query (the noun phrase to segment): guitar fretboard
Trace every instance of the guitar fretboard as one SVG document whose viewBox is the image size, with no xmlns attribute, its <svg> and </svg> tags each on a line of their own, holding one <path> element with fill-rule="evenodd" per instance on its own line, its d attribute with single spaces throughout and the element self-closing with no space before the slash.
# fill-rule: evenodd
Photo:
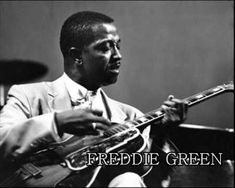
<svg viewBox="0 0 235 188">
<path fill-rule="evenodd" d="M 157 109 L 147 113 L 144 115 L 134 120 L 125 122 L 125 124 L 123 125 L 121 125 L 107 131 L 106 130 L 106 135 L 110 135 L 109 136 L 129 128 L 131 126 L 133 126 L 137 128 L 144 127 L 145 127 L 152 123 L 161 123 L 161 121 L 165 114 L 160 108 Z M 188 105 L 190 107 L 203 101 L 223 93 L 229 91 L 233 91 L 233 84 L 231 81 L 231 83 L 218 86 L 212 88 L 196 94 L 187 98 L 183 99 Z"/>
</svg>

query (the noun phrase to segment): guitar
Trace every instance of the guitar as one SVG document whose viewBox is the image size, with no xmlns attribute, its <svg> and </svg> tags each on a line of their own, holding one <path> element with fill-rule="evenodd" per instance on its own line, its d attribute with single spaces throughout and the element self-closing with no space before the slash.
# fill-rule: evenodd
<svg viewBox="0 0 235 188">
<path fill-rule="evenodd" d="M 84 187 L 84 186 L 88 187 L 92 186 L 99 173 L 103 166 L 97 166 L 95 161 L 93 166 L 87 165 L 89 162 L 87 153 L 117 153 L 126 152 L 130 153 L 135 152 L 142 152 L 146 146 L 146 141 L 142 136 L 139 129 L 144 128 L 154 123 L 154 126 L 161 125 L 161 121 L 164 116 L 164 112 L 159 109 L 149 112 L 142 116 L 134 120 L 128 121 L 121 125 L 114 126 L 107 130 L 102 135 L 81 137 L 73 136 L 59 143 L 54 143 L 45 149 L 45 148 L 35 153 L 27 159 L 27 162 L 20 166 L 14 165 L 13 170 L 12 169 L 5 173 L 5 176 L 0 175 L 0 187 L 12 187 L 16 186 L 27 187 L 40 187 L 44 186 L 49 187 L 55 187 L 72 186 L 74 185 L 66 182 L 71 177 L 79 183 L 75 186 Z M 189 107 L 216 96 L 220 94 L 234 90 L 234 86 L 232 82 L 217 86 L 194 95 L 182 100 L 188 103 Z M 149 171 L 147 172 L 142 176 L 146 175 Z"/>
</svg>

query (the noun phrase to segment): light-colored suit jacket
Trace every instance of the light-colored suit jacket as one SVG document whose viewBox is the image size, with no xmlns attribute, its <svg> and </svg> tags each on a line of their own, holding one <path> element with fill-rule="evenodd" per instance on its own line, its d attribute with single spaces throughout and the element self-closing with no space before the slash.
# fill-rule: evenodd
<svg viewBox="0 0 235 188">
<path fill-rule="evenodd" d="M 13 160 L 20 156 L 33 150 L 42 143 L 58 142 L 69 136 L 65 134 L 62 138 L 57 135 L 54 124 L 54 112 L 57 111 L 72 109 L 72 107 L 69 94 L 61 77 L 52 82 L 43 82 L 31 84 L 15 85 L 10 88 L 7 103 L 3 108 L 0 114 L 0 163 L 7 159 Z M 108 116 L 111 122 L 122 123 L 125 121 L 134 119 L 138 116 L 143 115 L 140 111 L 133 107 L 119 102 L 109 98 L 102 90 L 102 94 L 103 100 L 107 110 Z"/>
</svg>

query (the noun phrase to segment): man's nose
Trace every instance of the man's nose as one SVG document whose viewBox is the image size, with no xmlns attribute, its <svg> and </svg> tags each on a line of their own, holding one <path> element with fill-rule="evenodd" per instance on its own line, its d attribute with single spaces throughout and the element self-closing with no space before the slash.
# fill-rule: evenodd
<svg viewBox="0 0 235 188">
<path fill-rule="evenodd" d="M 113 49 L 113 57 L 116 59 L 120 59 L 121 61 L 122 57 L 122 56 L 119 49 L 116 47 L 118 46 L 114 46 Z"/>
</svg>

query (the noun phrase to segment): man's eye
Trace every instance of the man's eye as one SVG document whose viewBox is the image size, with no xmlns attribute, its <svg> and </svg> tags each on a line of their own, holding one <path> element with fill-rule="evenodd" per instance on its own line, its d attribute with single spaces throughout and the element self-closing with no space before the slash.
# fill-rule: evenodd
<svg viewBox="0 0 235 188">
<path fill-rule="evenodd" d="M 103 43 L 99 45 L 95 48 L 100 51 L 105 52 L 109 50 L 110 50 L 111 47 L 109 43 Z"/>
<path fill-rule="evenodd" d="M 120 43 L 108 42 L 104 42 L 106 43 L 102 43 L 96 46 L 95 49 L 99 51 L 104 52 L 104 53 L 110 50 L 112 50 L 116 47 L 119 51 L 120 49 Z"/>
</svg>

